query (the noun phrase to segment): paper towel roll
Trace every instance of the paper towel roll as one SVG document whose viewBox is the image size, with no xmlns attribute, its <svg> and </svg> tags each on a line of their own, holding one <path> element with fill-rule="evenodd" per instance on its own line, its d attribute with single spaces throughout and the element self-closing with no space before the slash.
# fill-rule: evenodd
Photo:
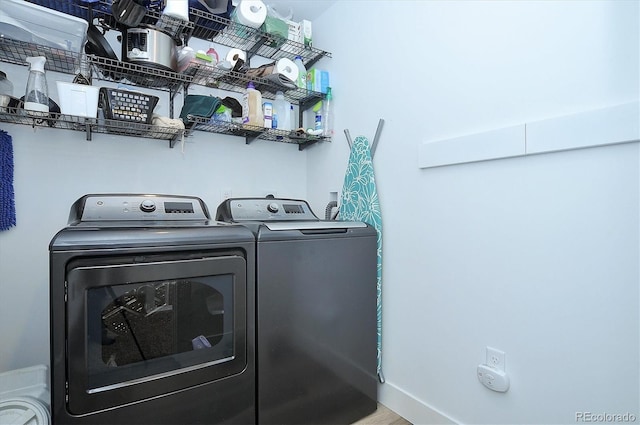
<svg viewBox="0 0 640 425">
<path fill-rule="evenodd" d="M 241 24 L 253 28 L 259 28 L 264 22 L 267 16 L 267 6 L 260 0 L 242 0 L 233 12 L 235 19 Z"/>
<path fill-rule="evenodd" d="M 242 61 L 246 62 L 246 54 L 245 52 L 241 50 L 236 48 L 232 48 L 228 53 L 226 56 L 226 61 L 230 62 L 232 64 L 232 68 L 234 67 L 238 60 L 242 60 Z"/>
<path fill-rule="evenodd" d="M 287 58 L 280 58 L 276 63 L 273 72 L 275 74 L 281 74 L 289 79 L 294 82 L 297 81 L 299 70 L 294 62 Z"/>
</svg>

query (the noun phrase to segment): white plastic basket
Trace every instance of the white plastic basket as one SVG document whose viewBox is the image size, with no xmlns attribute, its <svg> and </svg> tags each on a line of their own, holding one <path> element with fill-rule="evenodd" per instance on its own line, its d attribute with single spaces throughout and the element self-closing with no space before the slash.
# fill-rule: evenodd
<svg viewBox="0 0 640 425">
<path fill-rule="evenodd" d="M 65 82 L 60 81 L 56 81 L 61 113 L 67 115 L 96 118 L 97 114 L 97 109 L 99 94 L 99 87 L 85 85 Z"/>
</svg>

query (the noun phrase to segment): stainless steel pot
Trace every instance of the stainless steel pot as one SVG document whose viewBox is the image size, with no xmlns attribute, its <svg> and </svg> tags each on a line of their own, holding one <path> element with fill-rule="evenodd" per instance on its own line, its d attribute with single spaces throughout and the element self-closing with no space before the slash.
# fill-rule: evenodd
<svg viewBox="0 0 640 425">
<path fill-rule="evenodd" d="M 142 27 L 130 28 L 124 30 L 122 44 L 122 60 L 146 66 L 173 71 L 177 71 L 177 47 L 176 43 L 171 36 L 163 32 L 153 28 Z"/>
</svg>

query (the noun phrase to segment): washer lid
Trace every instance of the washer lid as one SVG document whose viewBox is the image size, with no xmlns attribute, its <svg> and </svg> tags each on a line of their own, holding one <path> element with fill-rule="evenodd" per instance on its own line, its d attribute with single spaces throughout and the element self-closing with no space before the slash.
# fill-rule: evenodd
<svg viewBox="0 0 640 425">
<path fill-rule="evenodd" d="M 50 416 L 47 408 L 37 399 L 29 397 L 17 397 L 0 401 L 0 424 L 25 425 L 50 425 Z"/>
<path fill-rule="evenodd" d="M 365 223 L 361 222 L 347 221 L 315 221 L 307 222 L 303 221 L 297 222 L 288 222 L 285 221 L 281 222 L 265 222 L 264 224 L 269 230 L 274 231 L 301 230 L 301 231 L 310 230 L 326 230 L 333 229 L 338 230 L 368 227 Z"/>
</svg>

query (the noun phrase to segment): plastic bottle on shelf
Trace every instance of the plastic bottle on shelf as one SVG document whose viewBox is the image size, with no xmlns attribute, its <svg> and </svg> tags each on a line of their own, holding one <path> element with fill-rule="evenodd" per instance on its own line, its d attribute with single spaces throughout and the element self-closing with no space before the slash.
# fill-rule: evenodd
<svg viewBox="0 0 640 425">
<path fill-rule="evenodd" d="M 47 82 L 44 68 L 46 60 L 45 56 L 37 56 L 35 57 L 27 57 L 26 60 L 30 65 L 24 101 L 24 109 L 29 115 L 38 116 L 47 116 L 49 113 L 49 100 Z"/>
<path fill-rule="evenodd" d="M 285 99 L 282 91 L 277 91 L 274 103 L 273 104 L 273 128 L 281 130 L 290 130 L 290 118 L 288 114 L 290 107 Z"/>
<path fill-rule="evenodd" d="M 327 87 L 327 92 L 326 97 L 323 103 L 323 136 L 329 138 L 333 137 L 334 131 L 333 109 L 332 102 L 332 92 L 331 87 Z"/>
<path fill-rule="evenodd" d="M 261 92 L 256 89 L 252 81 L 247 84 L 247 89 L 243 97 L 243 103 L 242 112 L 243 124 L 259 127 L 263 127 L 264 123 L 264 119 L 262 109 L 262 99 Z"/>
<path fill-rule="evenodd" d="M 211 46 L 210 46 L 206 53 L 211 59 L 211 65 L 216 66 L 219 61 L 219 56 L 215 49 Z"/>
<path fill-rule="evenodd" d="M 294 62 L 296 65 L 298 69 L 298 77 L 296 83 L 298 87 L 299 88 L 306 89 L 307 87 L 306 82 L 307 76 L 307 72 L 301 56 L 296 56 Z"/>
<path fill-rule="evenodd" d="M 313 110 L 315 118 L 314 121 L 314 130 L 317 131 L 322 131 L 322 133 L 324 133 L 323 128 L 324 130 L 323 123 L 323 114 L 322 116 L 323 108 L 323 103 L 324 102 L 320 101 L 314 105 Z"/>
</svg>

